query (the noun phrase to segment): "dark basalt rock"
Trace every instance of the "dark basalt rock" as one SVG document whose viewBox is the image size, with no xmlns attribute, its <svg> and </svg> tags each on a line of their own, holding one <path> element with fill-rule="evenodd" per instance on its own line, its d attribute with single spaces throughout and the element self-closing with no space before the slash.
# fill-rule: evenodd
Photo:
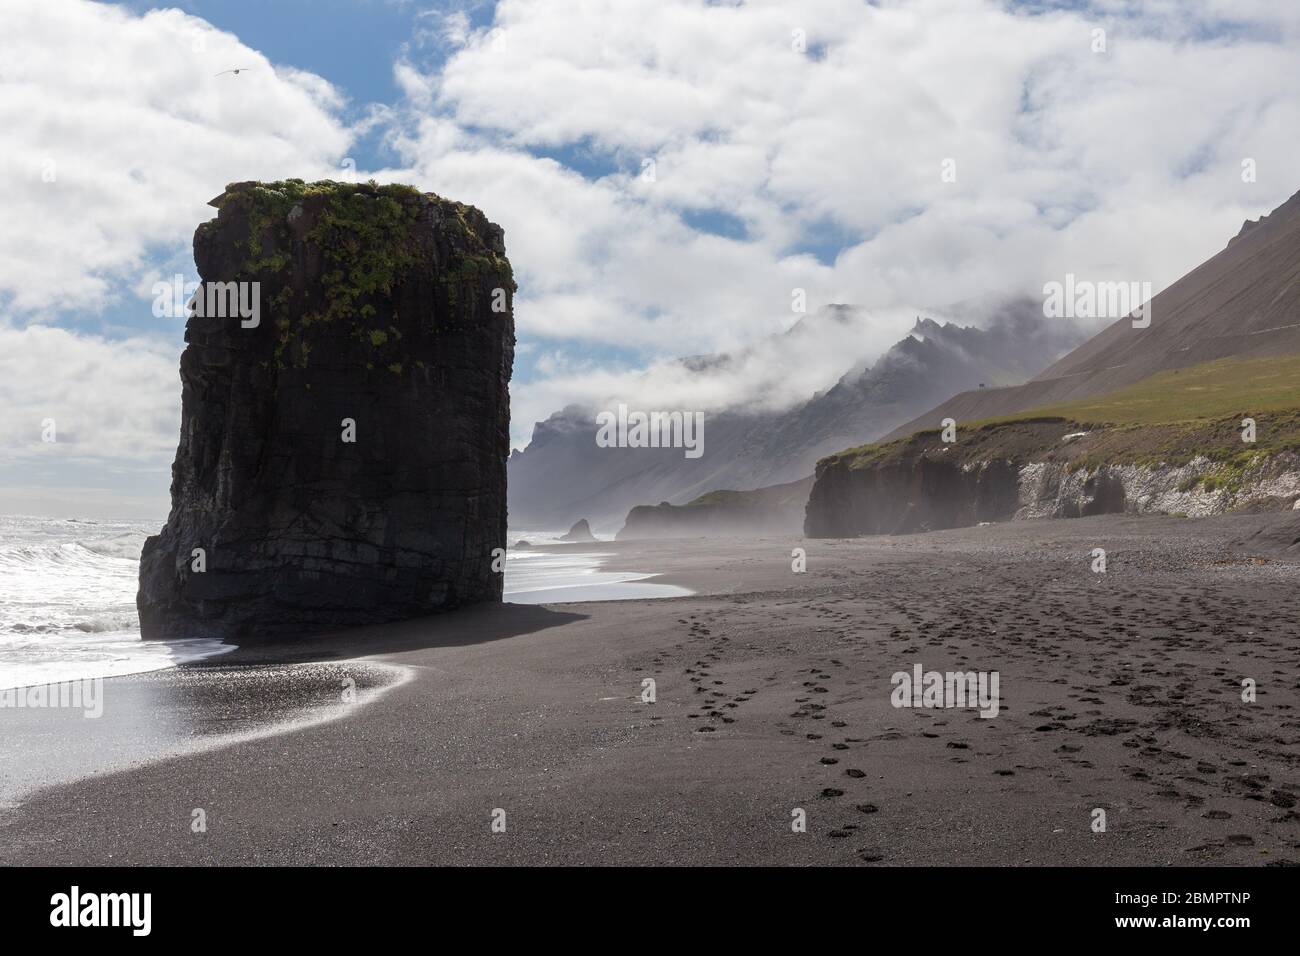
<svg viewBox="0 0 1300 956">
<path fill-rule="evenodd" d="M 1017 509 L 1017 466 L 1006 460 L 986 461 L 966 470 L 956 461 L 940 460 L 920 455 L 907 460 L 883 462 L 860 469 L 833 457 L 819 463 L 807 505 L 804 530 L 808 537 L 848 537 L 866 534 L 900 534 L 969 526 L 980 523 L 1009 520 Z"/>
<path fill-rule="evenodd" d="M 513 281 L 501 230 L 473 208 L 403 186 L 289 182 L 233 184 L 213 202 L 220 215 L 198 227 L 193 246 L 202 282 L 260 282 L 260 323 L 246 328 L 238 316 L 191 315 L 181 362 L 182 422 L 167 525 L 144 545 L 137 602 L 144 638 L 214 637 L 254 639 L 394 620 L 502 596 L 502 576 L 494 570 L 494 549 L 505 547 L 510 374 L 514 351 Z M 345 441 L 345 419 L 354 423 L 354 441 Z M 202 548 L 206 569 L 198 571 L 194 550 Z"/>
<path fill-rule="evenodd" d="M 570 531 L 558 539 L 563 542 L 593 542 L 597 540 L 594 536 L 591 530 L 587 519 L 581 519 L 571 527 Z"/>
</svg>

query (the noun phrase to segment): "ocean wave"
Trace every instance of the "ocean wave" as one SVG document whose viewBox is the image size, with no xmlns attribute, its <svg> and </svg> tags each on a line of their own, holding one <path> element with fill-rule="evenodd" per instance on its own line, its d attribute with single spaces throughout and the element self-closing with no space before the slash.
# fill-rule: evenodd
<svg viewBox="0 0 1300 956">
<path fill-rule="evenodd" d="M 93 564 L 107 559 L 116 562 L 125 561 L 135 563 L 139 561 L 145 535 L 126 534 L 87 542 L 72 542 L 30 545 L 6 548 L 0 548 L 0 572 L 7 567 L 20 568 L 27 570 L 37 569 L 42 565 L 57 567 L 80 564 Z"/>
<path fill-rule="evenodd" d="M 68 628 L 79 632 L 92 634 L 129 631 L 139 631 L 139 620 L 136 614 L 129 615 L 109 615 L 95 616 L 85 620 L 77 621 Z"/>
<path fill-rule="evenodd" d="M 143 545 L 147 535 L 143 532 L 129 532 L 118 535 L 84 542 L 79 541 L 75 543 L 88 551 L 107 557 L 139 561 Z"/>
<path fill-rule="evenodd" d="M 57 530 L 67 523 L 46 523 L 7 531 L 0 546 L 0 637 L 44 639 L 65 647 L 75 637 L 139 632 L 134 598 L 138 584 L 139 551 L 146 536 L 143 531 L 127 527 L 105 528 L 96 537 L 82 527 L 73 536 Z"/>
<path fill-rule="evenodd" d="M 147 536 L 158 524 L 151 521 L 99 521 L 0 515 L 0 688 L 72 679 L 134 673 L 168 667 L 187 659 L 217 651 L 214 642 L 148 642 L 141 640 L 135 604 L 140 551 Z"/>
</svg>

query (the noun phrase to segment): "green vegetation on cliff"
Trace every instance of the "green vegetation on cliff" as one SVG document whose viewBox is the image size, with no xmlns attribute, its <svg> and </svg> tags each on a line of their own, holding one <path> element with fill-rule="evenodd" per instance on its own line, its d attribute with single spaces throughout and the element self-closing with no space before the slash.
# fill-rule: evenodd
<svg viewBox="0 0 1300 956">
<path fill-rule="evenodd" d="M 383 320 L 375 304 L 415 270 L 425 270 L 440 287 L 452 312 L 458 312 L 468 297 L 473 302 L 488 276 L 513 293 L 515 285 L 509 263 L 483 230 L 488 223 L 474 208 L 399 184 L 286 181 L 234 183 L 212 204 L 223 210 L 237 204 L 248 223 L 247 237 L 236 242 L 245 255 L 236 278 L 277 284 L 277 279 L 285 279 L 270 298 L 271 316 L 278 335 L 275 364 L 282 369 L 289 354 L 300 368 L 306 365 L 312 346 L 303 331 L 316 323 L 349 322 L 357 340 L 386 353 L 377 363 L 398 375 L 402 371 L 398 346 L 402 335 L 395 325 Z M 319 285 L 310 289 L 292 284 L 286 273 L 298 240 L 321 254 Z M 451 250 L 447 263 L 438 263 L 434 238 Z M 432 233 L 420 222 L 428 207 L 434 207 Z M 305 214 L 311 227 L 304 235 L 294 224 Z"/>
</svg>

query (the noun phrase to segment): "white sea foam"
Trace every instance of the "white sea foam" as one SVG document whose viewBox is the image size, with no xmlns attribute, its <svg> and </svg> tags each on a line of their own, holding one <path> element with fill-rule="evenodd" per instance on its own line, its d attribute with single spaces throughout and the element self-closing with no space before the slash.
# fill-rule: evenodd
<svg viewBox="0 0 1300 956">
<path fill-rule="evenodd" d="M 155 525 L 138 522 L 98 522 L 0 515 L 0 689 L 152 671 L 233 649 L 212 640 L 157 642 L 141 640 L 135 603 L 141 546 Z"/>
<path fill-rule="evenodd" d="M 655 575 L 650 573 L 603 571 L 602 567 L 613 554 L 599 551 L 572 551 L 566 550 L 545 552 L 528 549 L 509 549 L 505 569 L 504 600 L 512 603 L 531 604 L 618 600 L 686 596 L 693 592 L 683 587 L 649 582 Z M 557 544 L 560 532 L 524 534 L 517 536 L 535 545 Z M 511 542 L 518 539 L 512 534 Z"/>
</svg>

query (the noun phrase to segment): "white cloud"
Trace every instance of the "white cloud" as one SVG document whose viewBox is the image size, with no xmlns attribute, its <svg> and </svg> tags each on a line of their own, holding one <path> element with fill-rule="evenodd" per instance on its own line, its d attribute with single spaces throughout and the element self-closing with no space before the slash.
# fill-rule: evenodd
<svg viewBox="0 0 1300 956">
<path fill-rule="evenodd" d="M 19 463 L 36 467 L 96 464 L 108 460 L 138 464 L 143 469 L 160 470 L 174 453 L 180 427 L 180 386 L 175 347 L 151 339 L 135 338 L 112 341 L 48 326 L 34 325 L 21 329 L 0 327 L 0 405 L 6 412 L 0 419 L 0 442 L 6 464 Z M 53 433 L 47 437 L 45 423 L 53 421 Z"/>
<path fill-rule="evenodd" d="M 111 5 L 70 0 L 8 0 L 0 6 L 0 129 L 5 130 L 0 159 L 0 207 L 5 210 L 6 227 L 0 234 L 0 300 L 19 313 L 60 308 L 96 313 L 159 250 L 187 248 L 195 226 L 212 212 L 204 204 L 232 180 L 329 175 L 352 140 L 337 114 L 344 100 L 322 77 L 273 64 L 233 36 L 175 9 L 137 16 Z M 214 77 L 217 72 L 240 67 L 248 71 Z"/>
<path fill-rule="evenodd" d="M 345 100 L 325 78 L 275 64 L 228 33 L 174 9 L 138 16 L 112 5 L 71 0 L 8 0 L 0 6 L 0 206 L 6 213 L 0 237 L 0 451 L 3 507 L 56 511 L 60 499 L 66 508 L 112 510 L 114 500 L 135 513 L 164 511 L 169 464 L 176 450 L 179 414 L 177 320 L 164 318 L 150 325 L 151 282 L 180 272 L 194 276 L 190 245 L 195 226 L 213 215 L 206 202 L 234 180 L 334 176 L 355 134 L 340 117 Z M 80 332 L 115 304 L 114 320 L 137 308 L 142 321 L 124 330 L 101 322 L 102 336 Z M 56 443 L 41 441 L 46 419 L 55 422 Z M 358 128 L 384 121 L 382 111 L 362 118 Z M 74 329 L 52 327 L 60 319 Z"/>
<path fill-rule="evenodd" d="M 474 202 L 503 225 L 521 285 L 516 318 L 524 335 L 639 346 L 661 356 L 728 348 L 770 332 L 787 317 L 790 288 L 807 287 L 810 306 L 849 300 L 893 317 L 990 293 L 1040 293 L 1043 283 L 1066 272 L 1167 284 L 1223 246 L 1244 219 L 1268 211 L 1300 187 L 1289 140 L 1300 119 L 1300 8 L 1287 4 L 1097 2 L 1084 12 L 1046 3 L 1033 13 L 986 0 L 903 0 L 866 7 L 857 0 L 724 5 L 684 0 L 503 0 L 490 27 L 459 38 L 463 44 L 436 72 L 399 67 L 421 118 L 400 142 L 413 175 L 426 186 Z M 532 408 L 601 378 L 585 371 L 515 387 L 515 408 Z M 848 238 L 848 247 L 830 267 L 800 254 L 821 229 Z M 739 239 L 708 235 L 682 221 L 723 211 L 745 224 Z M 593 154 L 613 169 L 585 178 L 538 154 Z M 881 349 L 904 331 L 883 318 L 865 347 Z M 653 184 L 636 177 L 643 157 L 656 161 Z M 1244 158 L 1257 161 L 1258 182 L 1241 182 Z M 790 47 L 796 28 L 807 34 L 807 56 Z M 941 163 L 955 160 L 957 182 L 941 181 Z M 1092 51 L 1097 27 L 1106 29 L 1106 52 Z"/>
<path fill-rule="evenodd" d="M 799 322 L 788 332 L 767 336 L 722 357 L 700 357 L 684 362 L 676 359 L 655 361 L 645 368 L 626 369 L 596 362 L 566 349 L 546 351 L 535 363 L 540 379 L 512 390 L 512 429 L 524 444 L 534 424 L 565 405 L 576 404 L 592 409 L 609 408 L 620 402 L 645 410 L 678 408 L 713 412 L 742 406 L 752 411 L 783 409 L 810 398 L 831 385 L 873 351 L 879 327 L 909 327 L 917 316 L 900 312 L 882 314 L 853 309 L 839 309 L 798 316 Z"/>
</svg>

